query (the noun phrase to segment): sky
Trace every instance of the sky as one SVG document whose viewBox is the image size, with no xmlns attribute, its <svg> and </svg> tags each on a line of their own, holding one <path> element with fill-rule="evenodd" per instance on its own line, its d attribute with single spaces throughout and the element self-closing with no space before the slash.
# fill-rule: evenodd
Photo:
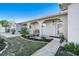
<svg viewBox="0 0 79 59">
<path fill-rule="evenodd" d="M 54 14 L 60 11 L 59 6 L 57 3 L 0 3 L 0 20 L 6 20 L 18 22 L 28 21 L 31 20 L 43 17 L 44 16 L 46 16 Z"/>
</svg>

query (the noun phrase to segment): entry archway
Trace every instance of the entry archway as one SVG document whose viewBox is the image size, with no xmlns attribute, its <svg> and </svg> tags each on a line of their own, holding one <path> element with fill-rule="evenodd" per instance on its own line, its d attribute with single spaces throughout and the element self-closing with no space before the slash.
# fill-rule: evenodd
<svg viewBox="0 0 79 59">
<path fill-rule="evenodd" d="M 60 33 L 60 29 L 59 31 L 60 27 L 63 27 L 59 25 L 63 25 L 61 20 L 59 19 L 51 19 L 49 20 L 45 20 L 42 24 L 42 35 L 45 36 L 58 36 Z"/>
<path fill-rule="evenodd" d="M 34 36 L 39 36 L 40 34 L 39 27 L 39 23 L 37 22 L 31 22 L 29 27 L 31 32 L 31 34 L 36 35 Z"/>
</svg>

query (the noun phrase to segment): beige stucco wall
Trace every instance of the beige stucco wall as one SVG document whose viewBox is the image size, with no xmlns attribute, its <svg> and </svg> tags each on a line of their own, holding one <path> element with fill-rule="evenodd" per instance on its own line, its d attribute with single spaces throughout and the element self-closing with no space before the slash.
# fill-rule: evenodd
<svg viewBox="0 0 79 59">
<path fill-rule="evenodd" d="M 30 33 L 31 34 L 33 34 L 33 31 L 37 29 L 39 29 L 40 33 L 40 37 L 42 34 L 41 29 L 42 31 L 41 27 L 42 29 L 41 25 L 42 27 L 42 22 L 45 20 L 40 21 L 40 20 L 36 21 L 33 21 L 38 23 L 34 24 L 33 25 L 31 23 L 33 22 L 28 22 L 27 25 L 28 29 L 29 27 Z M 30 29 L 30 25 L 32 25 L 31 28 Z"/>
<path fill-rule="evenodd" d="M 49 18 L 45 18 L 45 19 L 34 20 L 27 22 L 26 21 L 27 26 L 30 30 L 31 35 L 33 32 L 33 30 L 38 29 L 39 29 L 40 33 L 40 36 L 44 35 L 45 36 L 58 36 L 57 33 L 58 27 L 57 29 L 57 24 L 59 24 L 59 22 L 57 21 L 53 23 L 53 21 L 47 22 L 49 21 L 47 21 L 46 26 L 46 28 L 42 28 L 43 21 L 44 22 L 47 20 L 50 20 Z M 54 14 L 51 18 L 51 20 L 56 20 L 59 19 L 57 20 L 62 20 L 63 21 L 64 33 L 65 38 L 67 39 L 68 35 L 67 37 L 68 33 L 67 35 L 68 28 L 68 24 L 67 26 L 68 20 L 67 22 L 68 19 L 67 14 L 63 12 L 63 14 L 61 14 L 61 11 L 59 14 L 54 16 Z M 29 28 L 31 23 L 33 22 L 37 22 L 37 24 L 33 25 L 32 28 Z"/>
<path fill-rule="evenodd" d="M 33 30 L 38 29 L 40 30 L 40 36 L 44 35 L 45 36 L 57 36 L 57 32 L 58 28 L 57 30 L 57 25 L 59 22 L 52 23 L 54 22 L 50 21 L 46 23 L 46 28 L 42 28 L 42 25 L 45 20 L 48 20 L 46 19 L 42 20 L 35 21 L 39 24 L 32 25 L 34 26 L 30 29 L 31 34 L 32 32 L 33 34 Z M 67 15 L 60 15 L 62 16 L 58 16 L 58 19 L 62 20 L 64 24 L 63 23 L 64 29 L 64 33 L 66 40 L 67 38 Z M 30 22 L 26 24 L 28 25 L 28 29 L 31 22 Z"/>
<path fill-rule="evenodd" d="M 74 4 L 76 3 L 69 5 L 68 10 L 68 41 L 70 42 L 79 43 L 79 4 L 77 3 L 78 4 Z"/>
<path fill-rule="evenodd" d="M 64 33 L 65 39 L 68 39 L 68 15 L 67 14 L 65 15 L 60 16 L 60 18 L 63 22 L 64 29 Z"/>
<path fill-rule="evenodd" d="M 44 28 L 42 28 L 42 35 L 47 36 L 55 36 L 56 35 L 55 30 L 56 26 L 55 28 L 55 23 L 52 22 L 54 21 L 48 21 L 44 24 L 46 24 L 46 27 Z"/>
</svg>

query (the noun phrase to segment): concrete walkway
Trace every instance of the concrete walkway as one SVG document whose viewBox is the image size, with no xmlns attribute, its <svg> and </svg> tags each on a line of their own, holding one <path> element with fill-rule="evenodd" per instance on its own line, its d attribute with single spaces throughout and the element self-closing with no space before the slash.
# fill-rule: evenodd
<svg viewBox="0 0 79 59">
<path fill-rule="evenodd" d="M 55 38 L 54 40 L 53 40 L 44 47 L 40 49 L 36 52 L 33 54 L 31 55 L 34 56 L 54 56 L 56 53 L 60 45 L 59 41 L 60 40 Z"/>
<path fill-rule="evenodd" d="M 16 33 L 15 34 L 7 33 L 3 32 L 0 32 L 0 36 L 2 36 L 8 38 L 19 36 L 21 35 Z"/>
</svg>

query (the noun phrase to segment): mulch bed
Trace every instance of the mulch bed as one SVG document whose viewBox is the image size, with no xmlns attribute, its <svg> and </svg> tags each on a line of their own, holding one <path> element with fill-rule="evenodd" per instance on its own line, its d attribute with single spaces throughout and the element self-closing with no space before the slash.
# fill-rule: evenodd
<svg viewBox="0 0 79 59">
<path fill-rule="evenodd" d="M 30 40 L 42 41 L 49 42 L 52 40 L 54 39 L 45 39 L 47 40 L 39 39 L 34 39 L 30 38 Z"/>
</svg>

